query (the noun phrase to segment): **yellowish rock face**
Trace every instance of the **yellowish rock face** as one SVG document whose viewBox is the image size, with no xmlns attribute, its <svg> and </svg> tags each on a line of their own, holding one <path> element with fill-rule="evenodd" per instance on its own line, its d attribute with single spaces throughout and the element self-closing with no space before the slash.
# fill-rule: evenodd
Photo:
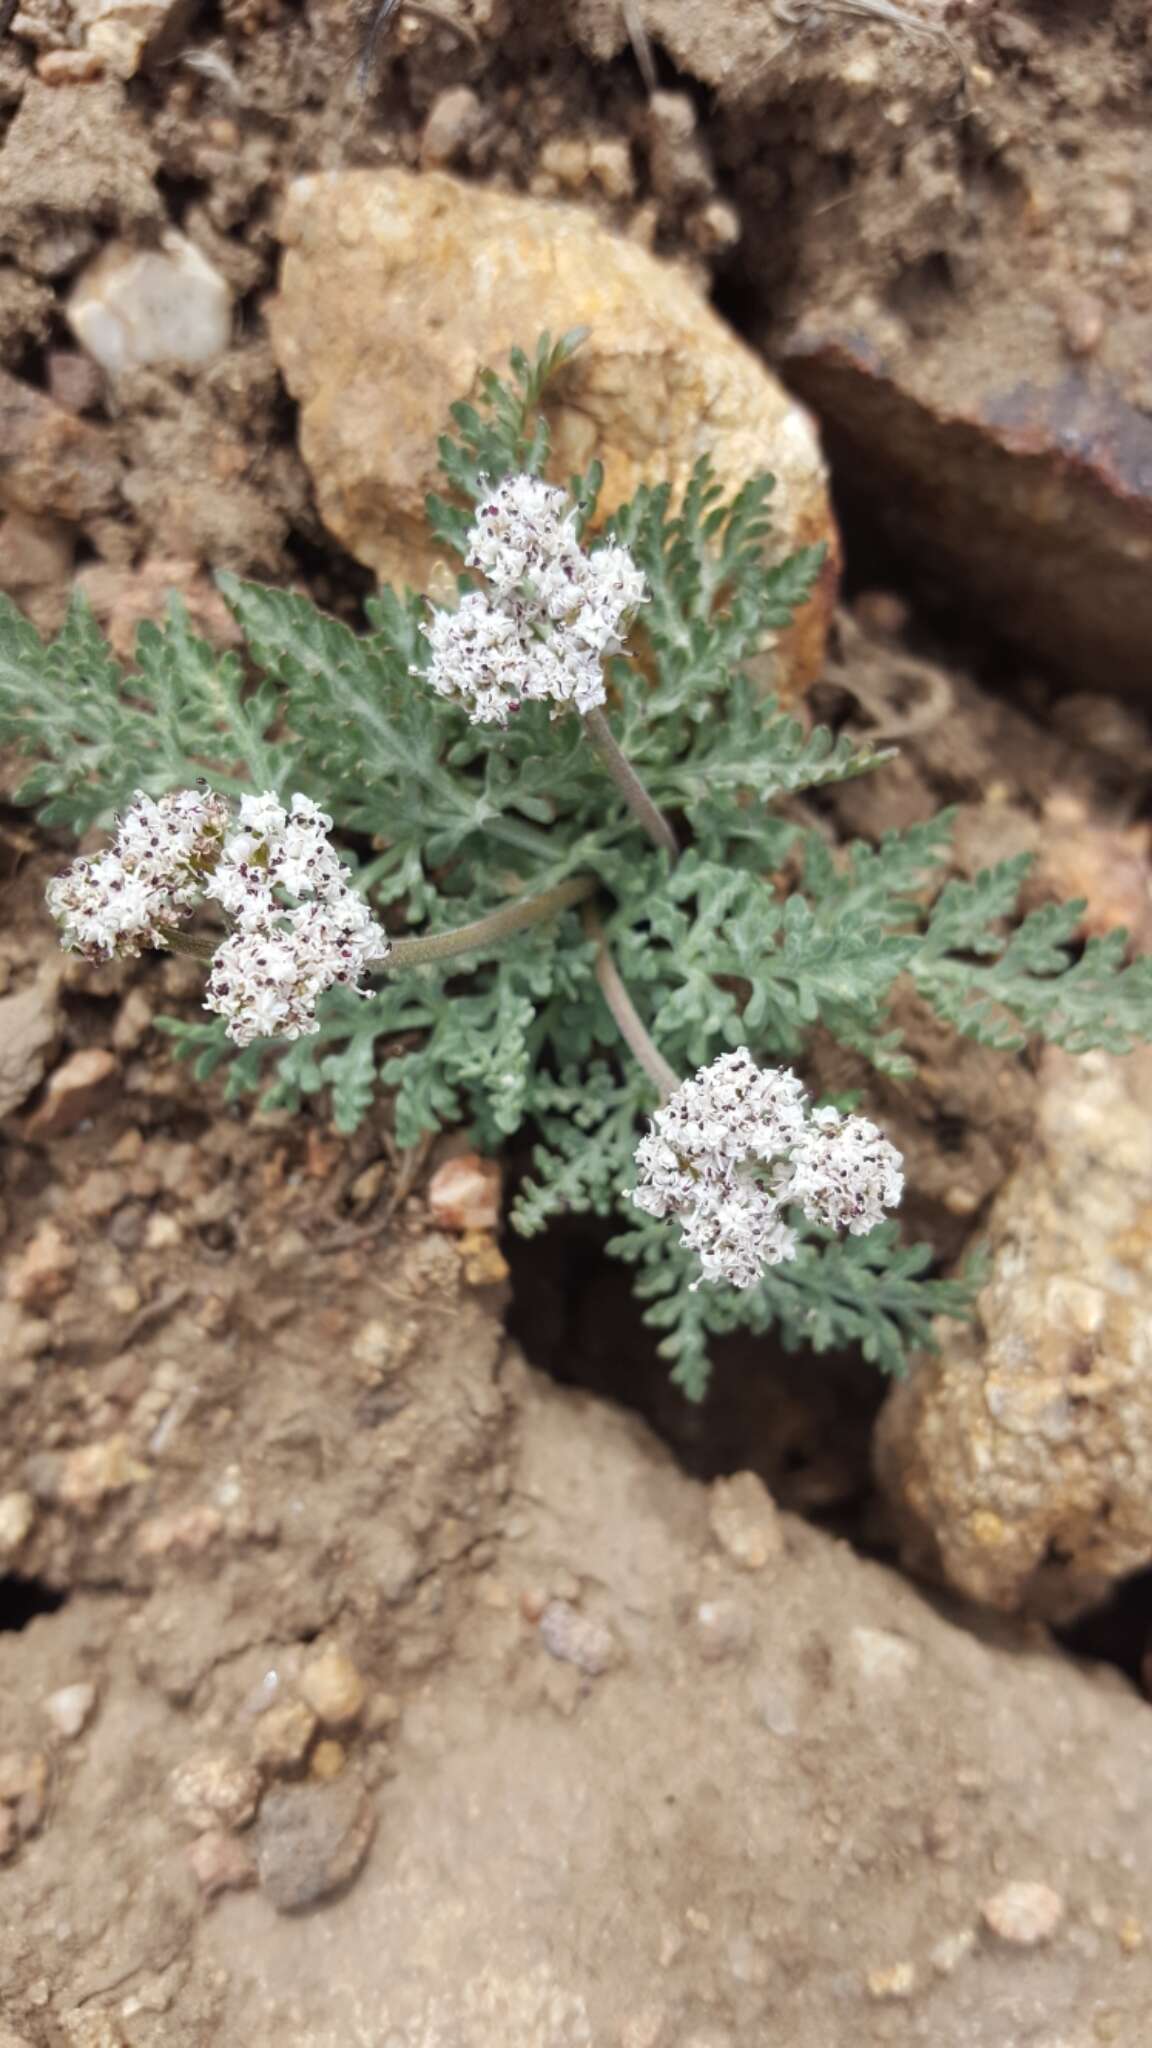
<svg viewBox="0 0 1152 2048">
<path fill-rule="evenodd" d="M 352 170 L 304 177 L 290 189 L 281 223 L 285 250 L 280 289 L 269 315 L 273 345 L 288 386 L 300 405 L 300 442 L 325 523 L 341 543 L 385 581 L 436 591 L 455 570 L 429 541 L 423 512 L 425 493 L 438 486 L 437 445 L 453 401 L 474 393 L 483 368 L 504 366 L 511 346 L 533 347 L 538 334 L 588 327 L 589 338 L 548 399 L 557 481 L 597 456 L 605 467 L 604 511 L 610 512 L 642 483 L 668 483 L 681 494 L 696 462 L 706 454 L 729 491 L 767 469 L 777 478 L 773 559 L 818 540 L 828 543 L 828 562 L 817 589 L 777 650 L 773 686 L 795 695 L 820 671 L 835 590 L 838 550 L 819 445 L 809 416 L 704 302 L 688 275 L 607 230 L 582 209 L 477 189 L 439 174 Z"/>
</svg>

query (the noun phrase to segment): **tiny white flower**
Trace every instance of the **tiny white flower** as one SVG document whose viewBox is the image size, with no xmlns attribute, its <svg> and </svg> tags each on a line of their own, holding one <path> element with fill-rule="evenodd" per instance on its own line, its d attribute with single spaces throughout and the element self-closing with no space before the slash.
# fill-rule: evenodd
<svg viewBox="0 0 1152 2048">
<path fill-rule="evenodd" d="M 798 1240 L 783 1218 L 784 1207 L 795 1203 L 814 1222 L 860 1235 L 872 1229 L 899 1200 L 903 1189 L 900 1155 L 868 1120 L 825 1109 L 810 1111 L 803 1084 L 789 1068 L 759 1069 L 745 1047 L 720 1056 L 675 1091 L 635 1150 L 639 1182 L 630 1197 L 636 1206 L 655 1217 L 675 1217 L 681 1224 L 681 1243 L 701 1259 L 701 1281 L 724 1281 L 740 1289 L 756 1285 L 766 1268 L 794 1258 Z"/>
</svg>

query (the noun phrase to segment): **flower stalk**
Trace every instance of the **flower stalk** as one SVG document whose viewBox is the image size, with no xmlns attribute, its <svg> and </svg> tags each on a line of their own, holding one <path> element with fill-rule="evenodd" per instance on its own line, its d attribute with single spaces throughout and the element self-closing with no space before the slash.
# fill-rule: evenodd
<svg viewBox="0 0 1152 2048">
<path fill-rule="evenodd" d="M 588 902 L 581 913 L 586 934 L 596 946 L 594 971 L 603 996 L 623 1039 L 658 1091 L 662 1104 L 680 1087 L 680 1078 L 659 1051 L 637 1011 L 607 946 L 599 916 L 593 904 Z"/>
<path fill-rule="evenodd" d="M 430 964 L 490 945 L 552 918 L 578 903 L 585 902 L 594 894 L 598 886 L 594 877 L 576 875 L 535 896 L 519 899 L 483 917 L 452 930 L 393 941 L 387 957 L 388 969 L 393 970 Z"/>
<path fill-rule="evenodd" d="M 657 847 L 668 853 L 673 864 L 679 859 L 680 847 L 670 823 L 650 796 L 641 779 L 615 739 L 602 708 L 596 706 L 583 713 L 583 723 L 586 734 L 599 758 L 629 808 Z"/>
</svg>

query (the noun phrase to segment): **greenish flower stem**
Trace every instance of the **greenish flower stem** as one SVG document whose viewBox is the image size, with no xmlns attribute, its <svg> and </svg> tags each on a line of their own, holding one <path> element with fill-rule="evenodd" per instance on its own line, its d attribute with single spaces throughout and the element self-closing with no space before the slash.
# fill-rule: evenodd
<svg viewBox="0 0 1152 2048">
<path fill-rule="evenodd" d="M 594 877 L 576 875 L 535 896 L 518 899 L 484 917 L 452 930 L 395 941 L 384 964 L 391 971 L 437 962 L 496 942 L 549 919 L 578 903 L 585 902 L 595 893 L 598 885 Z"/>
<path fill-rule="evenodd" d="M 213 958 L 221 943 L 219 937 L 211 938 L 186 932 L 179 927 L 158 926 L 165 948 L 175 953 L 207 961 Z"/>
<path fill-rule="evenodd" d="M 668 853 L 673 863 L 679 858 L 680 849 L 671 825 L 650 796 L 639 776 L 617 743 L 602 709 L 598 705 L 582 715 L 582 722 L 590 742 L 627 805 L 657 847 Z"/>
<path fill-rule="evenodd" d="M 680 1087 L 680 1078 L 655 1045 L 637 1011 L 608 949 L 597 910 L 591 902 L 586 902 L 582 911 L 582 920 L 586 934 L 596 946 L 595 974 L 606 1003 L 623 1038 L 639 1064 L 658 1090 L 663 1103 Z"/>
</svg>

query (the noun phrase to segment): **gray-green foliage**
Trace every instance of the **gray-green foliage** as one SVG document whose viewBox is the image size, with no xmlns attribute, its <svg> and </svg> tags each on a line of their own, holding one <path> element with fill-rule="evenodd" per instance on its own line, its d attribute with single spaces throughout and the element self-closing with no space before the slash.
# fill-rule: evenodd
<svg viewBox="0 0 1152 2048">
<path fill-rule="evenodd" d="M 424 601 L 385 590 L 367 606 L 370 630 L 358 635 L 294 594 L 220 577 L 249 658 L 216 654 L 193 634 L 176 600 L 164 627 L 141 626 L 133 668 L 124 674 L 80 600 L 50 648 L 8 603 L 0 606 L 0 738 L 16 742 L 30 767 L 19 796 L 48 823 L 83 831 L 143 789 L 155 795 L 205 776 L 216 788 L 306 790 L 360 850 L 359 878 L 392 929 L 444 930 L 579 871 L 600 877 L 605 931 L 620 970 L 664 1056 L 683 1072 L 742 1042 L 763 1062 L 800 1060 L 816 1023 L 891 1075 L 909 1071 L 891 1003 L 903 979 L 963 1033 L 1009 1049 L 1035 1033 L 1076 1050 L 1121 1047 L 1151 1031 L 1152 962 L 1124 966 L 1122 936 L 1073 947 L 1076 905 L 1014 915 L 1025 863 L 1011 861 L 942 888 L 950 819 L 833 851 L 819 832 L 773 812 L 774 800 L 868 771 L 887 758 L 803 727 L 757 695 L 745 666 L 802 601 L 820 562 L 815 549 L 765 567 L 772 480 L 759 477 L 727 502 L 703 464 L 678 511 L 664 489 L 643 489 L 605 525 L 643 565 L 652 595 L 633 637 L 640 659 L 611 663 L 611 723 L 656 801 L 676 815 L 689 850 L 673 870 L 619 802 L 576 721 L 527 704 L 504 732 L 476 729 L 457 706 L 422 686 Z M 483 953 L 385 978 L 369 1000 L 333 990 L 317 1036 L 233 1052 L 219 1020 L 167 1027 L 202 1076 L 227 1059 L 229 1094 L 257 1087 L 276 1105 L 328 1090 L 338 1126 L 352 1130 L 382 1087 L 393 1095 L 397 1142 L 463 1121 L 491 1148 L 527 1124 L 534 1133 L 533 1168 L 514 1205 L 514 1223 L 529 1235 L 566 1210 L 621 1216 L 612 1249 L 637 1267 L 637 1290 L 685 1389 L 703 1390 L 709 1339 L 742 1325 L 820 1350 L 850 1342 L 893 1372 L 938 1313 L 962 1313 L 967 1289 L 932 1277 L 926 1247 L 902 1247 L 892 1226 L 843 1243 L 806 1229 L 799 1257 L 750 1293 L 690 1287 L 691 1265 L 670 1228 L 623 1204 L 637 1132 L 656 1101 L 651 1084 L 619 1046 L 575 912 Z M 451 496 L 429 503 L 440 539 L 462 551 L 474 499 L 511 469 L 543 470 L 550 448 L 537 401 L 571 341 L 513 357 L 509 380 L 487 379 L 477 406 L 461 405 L 442 451 Z M 571 481 L 585 517 L 595 515 L 597 469 Z"/>
</svg>

